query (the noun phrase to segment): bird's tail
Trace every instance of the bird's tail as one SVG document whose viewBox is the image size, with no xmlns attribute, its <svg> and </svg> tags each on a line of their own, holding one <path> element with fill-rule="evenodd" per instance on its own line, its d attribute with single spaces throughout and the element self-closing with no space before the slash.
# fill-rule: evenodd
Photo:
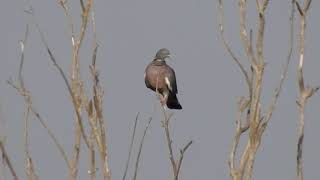
<svg viewBox="0 0 320 180">
<path fill-rule="evenodd" d="M 172 93 L 170 93 L 167 100 L 167 104 L 166 102 L 168 108 L 171 109 L 182 109 L 182 107 L 179 102 L 177 98 L 176 94 Z"/>
</svg>

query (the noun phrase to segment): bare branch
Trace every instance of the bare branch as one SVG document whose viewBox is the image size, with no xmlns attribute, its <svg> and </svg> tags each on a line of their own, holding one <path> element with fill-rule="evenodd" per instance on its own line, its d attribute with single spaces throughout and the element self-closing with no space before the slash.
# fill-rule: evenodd
<svg viewBox="0 0 320 180">
<path fill-rule="evenodd" d="M 277 101 L 282 90 L 283 84 L 288 72 L 288 68 L 291 61 L 293 46 L 294 22 L 294 15 L 295 11 L 294 4 L 294 0 L 292 0 L 291 9 L 291 13 L 289 19 L 290 23 L 289 42 L 289 48 L 287 56 L 286 62 L 283 69 L 279 83 L 276 89 L 275 89 L 271 104 L 270 105 L 266 115 L 265 120 L 262 124 L 261 127 L 261 133 L 263 133 L 267 125 L 271 118 L 276 105 Z"/>
<path fill-rule="evenodd" d="M 90 166 L 90 170 L 88 172 L 90 176 L 90 179 L 92 180 L 96 180 L 96 170 L 95 149 L 94 147 L 95 137 L 94 131 L 91 131 L 89 143 L 90 146 L 89 151 L 89 156 Z"/>
<path fill-rule="evenodd" d="M 24 140 L 25 161 L 26 163 L 26 173 L 29 180 L 35 180 L 37 179 L 37 175 L 36 175 L 32 159 L 29 153 L 29 137 L 28 132 L 29 126 L 28 128 L 29 120 L 29 116 L 31 109 L 31 105 L 26 103 L 26 109 L 24 115 Z M 21 90 L 26 91 L 24 88 L 24 82 L 22 73 L 24 62 L 25 53 L 25 49 L 29 32 L 29 27 L 27 23 L 26 28 L 26 30 L 24 36 L 24 38 L 21 42 L 20 40 L 20 45 L 21 53 L 19 70 L 18 75 L 18 79 L 21 89 Z M 31 102 L 32 101 L 28 99 L 30 98 L 24 98 L 29 100 L 25 101 L 27 102 Z"/>
<path fill-rule="evenodd" d="M 80 0 L 80 4 L 81 6 L 82 12 L 85 11 L 85 8 L 83 0 Z"/>
<path fill-rule="evenodd" d="M 2 153 L 2 157 L 4 160 L 4 161 L 7 165 L 14 180 L 18 180 L 18 177 L 14 169 L 12 164 L 6 151 L 4 145 L 2 141 L 0 141 L 0 148 Z"/>
<path fill-rule="evenodd" d="M 91 9 L 91 19 L 93 32 L 92 37 L 93 35 L 93 41 L 92 62 L 90 66 L 90 67 L 93 83 L 93 104 L 95 111 L 95 131 L 98 133 L 95 133 L 96 141 L 99 149 L 102 165 L 102 169 L 103 175 L 105 180 L 109 180 L 111 175 L 111 174 L 108 161 L 108 153 L 106 133 L 106 127 L 103 114 L 103 97 L 104 93 L 100 84 L 99 80 L 99 76 L 98 72 L 96 68 L 96 63 L 98 48 L 97 35 L 96 28 L 95 13 L 94 8 L 89 8 L 94 5 L 92 0 L 89 0 L 87 4 L 87 8 L 86 9 L 87 13 L 88 13 L 86 18 L 89 18 L 89 10 Z"/>
<path fill-rule="evenodd" d="M 165 107 L 162 107 L 164 115 L 164 119 L 165 118 L 163 122 L 162 121 L 163 125 L 163 126 L 165 130 L 165 132 L 167 143 L 168 148 L 169 152 L 169 157 L 172 167 L 172 169 L 174 177 L 178 176 L 177 175 L 176 173 L 177 171 L 177 166 L 174 158 L 172 146 L 172 140 L 170 134 L 169 126 L 171 117 L 172 117 L 172 114 L 170 115 L 167 114 L 164 108 Z"/>
<path fill-rule="evenodd" d="M 230 55 L 236 64 L 237 64 L 245 78 L 248 88 L 250 96 L 252 94 L 251 83 L 250 79 L 247 72 L 244 67 L 240 62 L 231 49 L 231 48 L 227 42 L 226 38 L 225 37 L 224 31 L 223 8 L 223 4 L 222 0 L 219 0 L 219 20 L 220 32 L 223 42 L 224 45 Z"/>
<path fill-rule="evenodd" d="M 130 143 L 128 157 L 126 163 L 124 174 L 122 179 L 125 180 L 127 173 L 128 168 L 131 157 L 131 155 L 133 147 L 133 143 L 135 138 L 135 134 L 138 121 L 139 114 L 139 112 L 136 116 L 133 130 L 131 138 L 131 142 Z"/>
<path fill-rule="evenodd" d="M 305 0 L 304 3 L 304 10 L 302 11 L 307 12 L 308 11 L 311 4 L 312 0 Z"/>
<path fill-rule="evenodd" d="M 69 12 L 66 0 L 60 0 L 60 4 L 63 9 L 65 14 L 67 18 L 68 23 L 71 35 L 71 39 L 73 47 L 75 44 L 75 40 L 74 25 L 72 18 L 69 13 Z"/>
<path fill-rule="evenodd" d="M 184 156 L 184 154 L 191 145 L 193 142 L 191 139 L 184 147 L 184 148 L 180 150 L 180 157 L 178 163 L 177 171 L 176 175 L 175 180 L 178 180 L 178 178 L 180 171 L 182 163 Z"/>
<path fill-rule="evenodd" d="M 263 47 L 264 41 L 264 35 L 265 23 L 264 10 L 262 10 L 258 9 L 259 13 L 259 25 L 257 37 L 257 45 L 256 43 L 257 55 L 258 61 L 260 66 L 263 66 L 264 60 L 264 49 L 263 51 L 264 45 Z M 266 2 L 265 0 L 264 2 Z"/>
<path fill-rule="evenodd" d="M 147 131 L 149 127 L 152 120 L 152 118 L 150 117 L 145 129 L 141 140 L 140 143 L 139 149 L 135 165 L 135 168 L 133 180 L 136 180 L 137 178 L 137 174 L 139 166 L 140 159 L 142 151 L 142 146 L 143 148 L 144 141 L 146 134 Z"/>
<path fill-rule="evenodd" d="M 230 176 L 234 179 L 238 179 L 240 178 L 240 174 L 235 166 L 235 163 L 236 151 L 240 142 L 240 138 L 242 134 L 243 133 L 247 131 L 249 127 L 249 121 L 250 111 L 248 111 L 247 116 L 247 125 L 244 127 L 242 127 L 241 119 L 241 115 L 246 107 L 248 106 L 249 101 L 247 100 L 244 97 L 240 99 L 238 103 L 238 111 L 236 119 L 236 132 L 234 138 L 229 156 L 229 160 L 228 161 L 230 172 Z M 245 168 L 243 167 L 245 166 L 240 164 L 240 169 Z"/>
<path fill-rule="evenodd" d="M 189 147 L 192 143 L 192 141 L 188 141 L 190 142 L 180 151 L 180 158 L 177 162 L 174 155 L 172 145 L 172 139 L 170 133 L 170 121 L 172 117 L 173 113 L 167 114 L 167 113 L 164 106 L 161 106 L 164 116 L 164 120 L 162 121 L 162 125 L 165 131 L 166 139 L 169 152 L 169 158 L 171 163 L 173 175 L 173 179 L 176 180 L 178 180 L 179 175 L 182 162 L 184 153 Z M 159 93 L 156 90 L 157 94 Z"/>
<path fill-rule="evenodd" d="M 256 72 L 258 70 L 256 58 L 255 59 L 254 53 L 252 48 L 252 44 L 250 42 L 247 33 L 248 35 L 246 28 L 246 0 L 241 0 L 239 1 L 240 15 L 240 35 L 244 48 L 250 64 Z"/>
<path fill-rule="evenodd" d="M 295 3 L 300 14 L 302 17 L 304 14 L 304 12 L 301 8 L 300 4 L 296 1 L 295 2 Z"/>
<path fill-rule="evenodd" d="M 50 128 L 48 128 L 45 122 L 40 115 L 35 109 L 32 104 L 32 100 L 31 96 L 27 90 L 24 85 L 23 74 L 22 74 L 24 62 L 24 56 L 26 44 L 28 33 L 28 27 L 27 25 L 24 40 L 20 42 L 21 48 L 21 54 L 19 70 L 18 74 L 19 80 L 19 85 L 15 85 L 14 82 L 8 80 L 7 83 L 17 90 L 24 99 L 27 109 L 25 115 L 25 149 L 27 164 L 29 175 L 33 177 L 36 177 L 33 166 L 32 160 L 28 152 L 28 120 L 29 112 L 32 112 L 35 116 L 40 122 L 41 125 L 46 129 L 48 134 L 53 141 L 55 145 L 58 149 L 60 153 L 65 161 L 70 170 L 70 166 L 68 162 L 67 156 L 63 148 L 57 139 L 54 135 Z"/>
<path fill-rule="evenodd" d="M 299 53 L 299 62 L 298 66 L 297 71 L 299 90 L 299 96 L 298 105 L 300 115 L 299 122 L 298 134 L 297 151 L 297 179 L 299 180 L 303 180 L 303 167 L 302 162 L 303 146 L 304 132 L 305 116 L 304 118 L 305 110 L 305 106 L 308 100 L 319 88 L 305 87 L 303 73 L 304 58 L 305 42 L 306 17 L 306 16 L 311 3 L 311 0 L 305 0 L 304 3 L 304 8 L 303 13 L 298 2 L 296 0 L 296 5 L 300 13 L 300 24 Z"/>
<path fill-rule="evenodd" d="M 265 0 L 263 1 L 262 12 L 265 12 L 265 10 L 267 7 L 270 0 Z"/>
<path fill-rule="evenodd" d="M 64 81 L 69 93 L 72 98 L 73 105 L 77 118 L 78 123 L 81 131 L 82 136 L 87 146 L 88 148 L 89 146 L 87 136 L 86 136 L 82 122 L 82 119 L 79 110 L 77 109 L 77 105 L 76 98 L 73 93 L 71 87 L 65 74 L 61 67 L 58 65 L 56 60 L 52 52 L 49 47 L 44 35 L 39 25 L 36 20 L 36 19 L 31 6 L 31 10 L 29 13 L 33 18 L 34 23 L 36 26 L 38 32 L 39 32 L 41 40 L 45 47 L 49 55 L 50 59 L 58 70 Z"/>
</svg>

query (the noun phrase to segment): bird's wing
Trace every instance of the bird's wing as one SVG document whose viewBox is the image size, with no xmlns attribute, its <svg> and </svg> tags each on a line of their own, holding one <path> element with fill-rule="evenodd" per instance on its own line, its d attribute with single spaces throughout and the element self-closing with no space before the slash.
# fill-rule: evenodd
<svg viewBox="0 0 320 180">
<path fill-rule="evenodd" d="M 171 67 L 167 66 L 169 67 L 167 72 L 166 73 L 165 77 L 165 81 L 168 87 L 172 93 L 177 94 L 178 92 L 176 81 L 176 78 L 174 70 Z"/>
</svg>

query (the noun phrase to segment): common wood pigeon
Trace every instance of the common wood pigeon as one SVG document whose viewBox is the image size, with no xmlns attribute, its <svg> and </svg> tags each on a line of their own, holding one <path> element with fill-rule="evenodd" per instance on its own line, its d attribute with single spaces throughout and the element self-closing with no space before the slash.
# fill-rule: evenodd
<svg viewBox="0 0 320 180">
<path fill-rule="evenodd" d="M 176 81 L 175 72 L 168 64 L 167 66 L 165 59 L 170 57 L 170 52 L 167 48 L 163 48 L 159 50 L 158 50 L 152 62 L 146 67 L 145 74 L 145 83 L 148 88 L 161 94 L 161 104 L 164 105 L 166 104 L 169 109 L 182 109 L 182 107 L 179 102 L 176 95 L 178 92 Z"/>
</svg>

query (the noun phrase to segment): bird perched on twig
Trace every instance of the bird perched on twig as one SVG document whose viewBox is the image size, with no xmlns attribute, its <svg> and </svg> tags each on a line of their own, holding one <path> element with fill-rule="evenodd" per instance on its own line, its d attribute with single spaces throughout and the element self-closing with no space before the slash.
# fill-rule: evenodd
<svg viewBox="0 0 320 180">
<path fill-rule="evenodd" d="M 170 109 L 182 109 L 182 107 L 179 102 L 176 95 L 178 92 L 176 81 L 175 72 L 169 65 L 167 65 L 165 60 L 170 57 L 170 52 L 167 48 L 163 48 L 159 50 L 158 50 L 152 62 L 146 67 L 145 74 L 145 83 L 148 88 L 160 94 L 160 101 L 163 106 L 165 105 Z"/>
</svg>

